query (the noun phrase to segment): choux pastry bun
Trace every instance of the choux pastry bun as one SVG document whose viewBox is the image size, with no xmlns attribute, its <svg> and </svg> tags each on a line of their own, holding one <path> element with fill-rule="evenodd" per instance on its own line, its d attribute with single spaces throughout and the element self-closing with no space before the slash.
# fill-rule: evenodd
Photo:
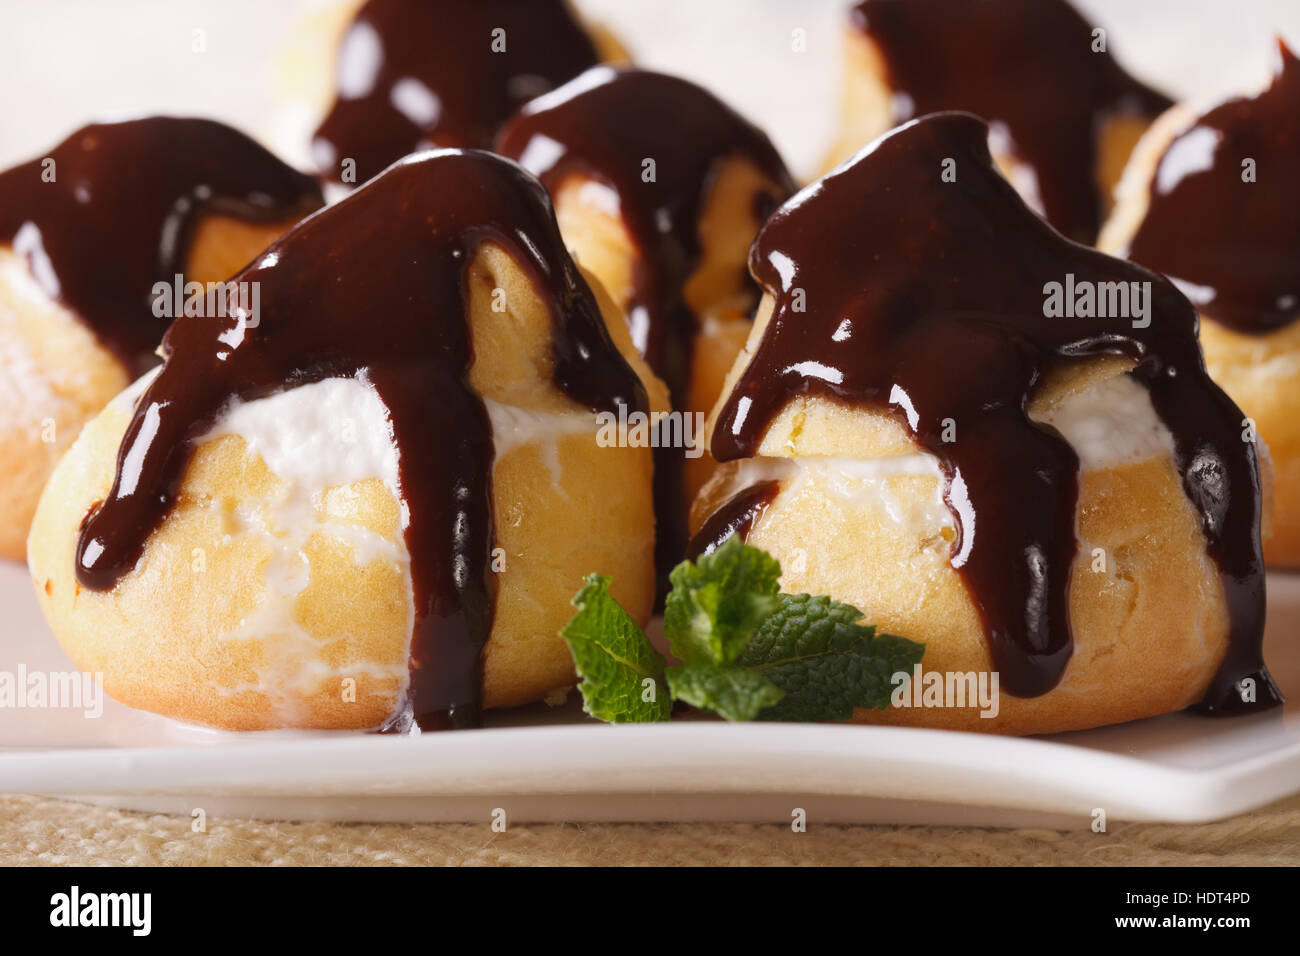
<svg viewBox="0 0 1300 956">
<path fill-rule="evenodd" d="M 489 148 L 500 125 L 527 100 L 555 88 L 598 62 L 624 60 L 627 52 L 606 32 L 583 23 L 566 0 L 338 0 L 325 6 L 301 31 L 284 67 L 286 96 L 314 125 L 311 150 L 314 164 L 325 178 L 347 185 L 363 182 L 409 152 L 430 147 Z"/>
<path fill-rule="evenodd" d="M 765 216 L 794 192 L 792 179 L 767 136 L 702 87 L 681 78 L 643 70 L 601 66 L 527 105 L 503 128 L 495 148 L 536 174 L 552 193 L 563 237 L 579 262 L 597 276 L 627 316 L 634 343 L 656 373 L 668 384 L 674 408 L 686 417 L 665 424 L 666 441 L 656 457 L 658 556 L 661 584 L 685 551 L 688 504 L 710 473 L 714 462 L 703 450 L 703 428 L 693 429 L 715 403 L 726 373 L 747 336 L 758 292 L 745 271 L 748 249 Z"/>
<path fill-rule="evenodd" d="M 139 373 L 157 361 L 154 352 L 174 312 L 184 307 L 185 282 L 222 282 L 295 221 L 321 204 L 320 188 L 241 133 L 209 120 L 154 117 L 84 127 L 44 156 L 0 173 L 0 556 L 21 560 L 31 517 L 46 477 L 83 424 Z"/>
<path fill-rule="evenodd" d="M 1264 544 L 1265 561 L 1275 566 L 1300 567 L 1300 416 L 1293 405 L 1300 383 L 1300 230 L 1300 60 L 1280 42 L 1271 83 L 1256 95 L 1231 99 L 1203 112 L 1179 105 L 1162 116 L 1138 145 L 1117 193 L 1117 204 L 1100 237 L 1098 247 L 1164 273 L 1195 303 L 1201 316 L 1200 338 L 1210 374 L 1239 404 L 1269 447 L 1275 476 L 1273 534 Z"/>
<path fill-rule="evenodd" d="M 845 33 L 842 126 L 826 166 L 840 163 L 883 132 L 904 121 L 940 110 L 965 110 L 990 122 L 992 152 L 1000 168 L 1029 204 L 1061 232 L 1076 241 L 1093 242 L 1109 204 L 1112 189 L 1137 139 L 1171 101 L 1129 76 L 1113 57 L 1105 30 L 1094 29 L 1064 0 L 985 0 L 957 3 L 946 0 L 865 0 L 854 7 Z"/>
<path fill-rule="evenodd" d="M 164 338 L 162 368 L 137 382 L 88 425 L 55 470 L 38 507 L 29 542 L 29 564 L 40 603 L 57 638 L 78 667 L 103 674 L 106 692 L 127 705 L 219 728 L 432 729 L 475 724 L 481 709 L 532 702 L 575 681 L 572 660 L 557 632 L 573 613 L 568 599 L 592 567 L 612 573 L 620 602 L 644 622 L 654 601 L 651 450 L 597 445 L 594 412 L 623 404 L 646 413 L 666 406 L 666 391 L 635 353 L 614 305 L 579 273 L 565 250 L 544 188 L 515 164 L 486 152 L 446 150 L 413 155 L 288 232 L 232 280 L 260 287 L 259 321 L 179 318 Z"/>
<path fill-rule="evenodd" d="M 951 702 L 857 712 L 854 720 L 1025 734 L 1081 729 L 1193 707 L 1212 713 L 1253 712 L 1281 701 L 1260 657 L 1265 584 L 1260 553 L 1262 481 L 1256 443 L 1243 439 L 1240 410 L 1207 376 L 1196 341 L 1196 311 L 1171 283 L 1144 269 L 1065 240 L 1033 213 L 994 168 L 984 123 L 969 114 L 943 113 L 904 124 L 801 193 L 770 217 L 752 248 L 751 271 L 766 293 L 750 337 L 729 378 L 710 425 L 713 453 L 723 464 L 694 505 L 692 553 L 703 553 L 734 532 L 781 560 L 783 591 L 826 594 L 861 609 L 867 622 L 926 645 L 922 668 L 943 675 L 998 675 L 995 713 Z M 1125 310 L 1087 306 L 1083 294 L 1123 286 L 1131 297 Z M 1067 309 L 1060 299 L 1063 285 L 1080 292 Z M 955 162 L 956 179 L 943 177 L 945 159 Z"/>
</svg>

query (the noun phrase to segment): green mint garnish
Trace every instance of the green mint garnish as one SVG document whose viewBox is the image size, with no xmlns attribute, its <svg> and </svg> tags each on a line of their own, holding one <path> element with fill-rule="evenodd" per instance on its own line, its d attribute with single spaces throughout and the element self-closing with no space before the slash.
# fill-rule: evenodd
<svg viewBox="0 0 1300 956">
<path fill-rule="evenodd" d="M 824 596 L 779 594 L 780 565 L 773 557 L 733 536 L 713 553 L 678 565 L 670 575 L 672 588 L 665 605 L 664 630 L 673 654 L 684 663 L 669 668 L 638 626 L 609 593 L 609 578 L 591 574 L 573 602 L 580 611 L 563 631 L 581 678 L 585 712 L 604 721 L 667 721 L 673 698 L 730 720 L 844 721 L 858 708 L 886 708 L 890 699 L 894 672 L 910 673 L 924 652 L 924 645 L 883 633 L 861 622 L 861 611 Z"/>
<path fill-rule="evenodd" d="M 583 681 L 579 686 L 587 714 L 607 722 L 648 722 L 668 720 L 672 700 L 663 685 L 664 658 L 652 646 L 639 626 L 609 592 L 610 578 L 592 574 L 585 577 L 585 585 L 571 601 L 579 611 L 560 633 L 567 643 Z"/>
<path fill-rule="evenodd" d="M 747 721 L 755 719 L 763 708 L 777 704 L 783 696 L 782 690 L 760 673 L 737 666 L 719 666 L 707 664 L 693 664 L 668 668 L 666 676 L 672 696 L 702 710 L 710 710 L 730 721 Z"/>
<path fill-rule="evenodd" d="M 842 721 L 850 718 L 855 708 L 883 709 L 888 706 L 893 688 L 890 677 L 900 671 L 911 674 L 914 665 L 920 661 L 925 646 L 890 634 L 878 634 L 873 626 L 861 624 L 862 614 L 858 609 L 823 596 L 782 595 L 779 609 L 765 620 L 736 663 L 764 677 L 785 693 L 759 715 L 761 719 L 796 721 Z"/>
<path fill-rule="evenodd" d="M 711 554 L 700 557 L 697 562 L 683 561 L 670 574 L 671 590 L 665 602 L 664 629 L 673 654 L 687 664 L 708 662 L 717 665 L 730 664 L 747 646 L 762 621 L 778 608 L 778 583 L 781 571 L 779 563 L 763 550 L 746 545 L 734 534 Z"/>
</svg>

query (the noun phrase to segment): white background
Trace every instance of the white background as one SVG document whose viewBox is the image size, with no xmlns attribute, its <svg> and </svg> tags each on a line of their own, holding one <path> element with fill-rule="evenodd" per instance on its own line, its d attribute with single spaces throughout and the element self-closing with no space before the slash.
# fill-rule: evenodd
<svg viewBox="0 0 1300 956">
<path fill-rule="evenodd" d="M 0 0 L 0 169 L 44 152 L 80 125 L 98 117 L 153 112 L 213 116 L 263 138 L 272 130 L 278 108 L 275 78 L 280 53 L 305 8 L 325 0 Z M 575 0 L 582 13 L 611 27 L 643 65 L 676 72 L 705 84 L 769 131 L 797 174 L 811 175 L 831 139 L 838 109 L 840 35 L 850 0 Z M 1107 29 L 1111 48 L 1134 74 L 1178 96 L 1217 97 L 1254 85 L 1266 74 L 1271 34 L 1278 31 L 1300 45 L 1300 0 L 1076 0 L 1084 13 Z M 790 38 L 795 27 L 807 30 L 808 52 L 792 53 Z M 206 52 L 191 51 L 193 30 L 206 30 Z"/>
</svg>

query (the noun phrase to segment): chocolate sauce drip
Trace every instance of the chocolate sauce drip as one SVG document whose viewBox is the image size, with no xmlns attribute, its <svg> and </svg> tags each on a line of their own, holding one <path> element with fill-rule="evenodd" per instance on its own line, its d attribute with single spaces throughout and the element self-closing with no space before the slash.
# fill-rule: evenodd
<svg viewBox="0 0 1300 956">
<path fill-rule="evenodd" d="M 570 398 L 593 409 L 614 411 L 620 403 L 645 411 L 645 389 L 611 342 L 591 292 L 565 252 L 545 189 L 515 164 L 486 152 L 450 150 L 420 155 L 398 164 L 343 201 L 300 223 L 234 279 L 261 284 L 261 316 L 256 327 L 241 328 L 238 320 L 178 318 L 163 340 L 165 364 L 140 400 L 121 444 L 112 492 L 84 523 L 77 551 L 77 578 L 87 587 L 105 591 L 135 566 L 147 540 L 172 505 L 194 446 L 233 400 L 250 400 L 325 378 L 365 376 L 388 408 L 399 455 L 401 493 L 410 513 L 405 530 L 416 609 L 406 718 L 426 729 L 475 723 L 480 703 L 480 653 L 491 629 L 495 589 L 489 561 L 493 538 L 491 484 L 494 455 L 490 421 L 483 403 L 467 381 L 473 358 L 465 270 L 482 242 L 496 243 L 511 255 L 549 306 L 554 330 L 554 381 Z"/>
<path fill-rule="evenodd" d="M 0 239 L 26 256 L 34 276 L 51 295 L 67 305 L 130 370 L 141 371 L 157 362 L 154 352 L 171 319 L 154 315 L 154 285 L 185 273 L 194 226 L 206 212 L 262 222 L 283 221 L 319 208 L 323 201 L 317 183 L 289 167 L 245 135 L 220 123 L 203 119 L 152 117 L 83 127 L 45 156 L 0 173 Z"/>
<path fill-rule="evenodd" d="M 1282 42 L 1272 84 L 1257 97 L 1233 99 L 1208 112 L 1175 139 L 1163 154 L 1152 183 L 1148 210 L 1130 244 L 1129 257 L 1174 279 L 1193 297 L 1205 315 L 1242 333 L 1263 334 L 1288 324 L 1300 316 L 1300 61 Z M 1245 160 L 1253 160 L 1253 181 L 1245 181 Z"/>
<path fill-rule="evenodd" d="M 727 158 L 747 160 L 771 181 L 753 196 L 753 208 L 770 210 L 794 191 L 793 181 L 768 137 L 706 90 L 682 78 L 641 70 L 597 67 L 551 95 L 530 103 L 500 133 L 496 150 L 517 159 L 554 193 L 570 178 L 588 178 L 609 186 L 617 194 L 621 217 L 638 252 L 628 318 L 634 343 L 654 371 L 668 384 L 674 408 L 684 410 L 689 393 L 693 343 L 700 323 L 684 297 L 684 286 L 701 262 L 699 220 L 720 163 Z M 682 488 L 683 448 L 660 448 L 656 457 L 657 566 L 664 585 L 669 571 L 682 557 L 687 538 L 686 511 Z M 653 179 L 646 182 L 646 160 L 654 160 Z"/>
<path fill-rule="evenodd" d="M 691 560 L 711 553 L 734 534 L 746 540 L 753 527 L 774 500 L 780 490 L 780 482 L 775 480 L 765 480 L 743 489 L 725 502 L 704 523 L 691 539 L 685 556 Z"/>
<path fill-rule="evenodd" d="M 896 95 L 893 100 L 895 124 L 942 109 L 971 111 L 1006 129 L 1015 155 L 1033 169 L 1045 216 L 1059 231 L 1079 241 L 1094 241 L 1104 209 L 1095 174 L 1104 120 L 1116 114 L 1134 114 L 1152 119 L 1172 103 L 1126 73 L 1109 52 L 1093 52 L 1092 27 L 1065 0 L 866 0 L 853 8 L 851 24 L 879 44 Z"/>
<path fill-rule="evenodd" d="M 1281 701 L 1260 659 L 1265 587 L 1259 545 L 1260 493 L 1257 459 L 1240 440 L 1241 412 L 1207 376 L 1197 342 L 1195 310 L 1170 282 L 1139 267 L 1065 240 L 1029 210 L 992 165 L 984 122 L 968 114 L 946 113 L 900 127 L 852 164 L 809 186 L 769 219 L 751 250 L 751 272 L 776 301 L 773 315 L 753 358 L 721 408 L 711 442 L 719 461 L 753 456 L 774 417 L 788 401 L 804 394 L 890 413 L 945 469 L 944 495 L 958 527 L 951 557 L 980 613 L 1004 688 L 1018 696 L 1039 696 L 1056 685 L 1072 652 L 1067 589 L 1076 549 L 1077 454 L 1056 430 L 1028 418 L 1026 408 L 1034 388 L 1053 370 L 1096 355 L 1126 355 L 1174 438 L 1184 489 L 1200 514 L 1209 549 L 1220 569 L 1231 621 L 1230 649 L 1201 706 L 1215 712 L 1244 709 L 1235 685 L 1254 677 L 1260 708 Z M 1148 282 L 1148 327 L 1135 329 L 1131 318 L 1045 318 L 1045 285 L 1072 282 Z M 942 181 L 946 159 L 956 159 L 956 182 Z M 944 441 L 948 418 L 955 424 L 955 440 Z"/>
<path fill-rule="evenodd" d="M 406 154 L 425 146 L 488 148 L 501 124 L 528 100 L 552 89 L 600 61 L 593 43 L 563 0 L 369 0 L 356 16 L 343 40 L 338 56 L 336 100 L 316 134 L 313 147 L 321 172 L 339 180 L 343 158 L 356 161 L 357 182 L 366 180 Z"/>
</svg>

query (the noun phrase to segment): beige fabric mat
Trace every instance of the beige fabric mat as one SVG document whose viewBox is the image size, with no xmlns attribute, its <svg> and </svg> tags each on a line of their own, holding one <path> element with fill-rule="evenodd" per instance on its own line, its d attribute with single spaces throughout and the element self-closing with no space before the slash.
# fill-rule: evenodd
<svg viewBox="0 0 1300 956">
<path fill-rule="evenodd" d="M 785 825 L 716 824 L 514 825 L 505 833 L 492 833 L 487 825 L 445 825 L 278 823 L 208 818 L 206 833 L 192 833 L 190 818 L 125 812 L 42 798 L 0 796 L 0 865 L 106 864 L 155 865 L 581 865 L 804 864 L 859 865 L 873 864 L 1300 865 L 1300 798 L 1294 798 L 1256 813 L 1209 825 L 1113 824 L 1109 832 L 920 827 L 810 825 L 807 833 L 795 834 Z"/>
</svg>

